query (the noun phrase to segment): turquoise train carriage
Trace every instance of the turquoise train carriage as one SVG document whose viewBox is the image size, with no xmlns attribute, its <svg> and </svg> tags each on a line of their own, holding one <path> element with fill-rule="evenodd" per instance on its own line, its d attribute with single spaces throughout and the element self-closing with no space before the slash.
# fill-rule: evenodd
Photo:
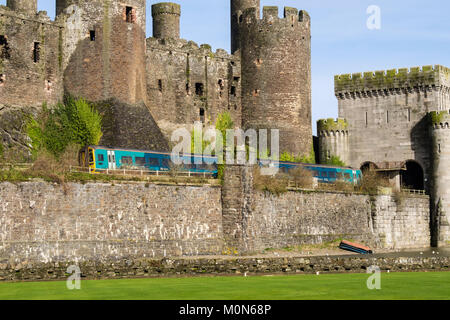
<svg viewBox="0 0 450 320">
<path fill-rule="evenodd" d="M 309 164 L 301 163 L 286 162 L 280 161 L 260 160 L 259 163 L 260 166 L 269 166 L 275 167 L 278 165 L 280 172 L 284 173 L 288 173 L 290 171 L 299 167 L 302 167 L 312 172 L 312 175 L 315 180 L 320 183 L 335 183 L 338 181 L 343 181 L 351 184 L 356 185 L 360 182 L 362 178 L 362 171 L 349 167 L 341 167 L 326 165 Z"/>
<path fill-rule="evenodd" d="M 84 167 L 89 167 L 92 172 L 102 172 L 107 170 L 124 169 L 136 169 L 160 172 L 169 171 L 173 168 L 178 168 L 178 170 L 201 174 L 210 175 L 217 178 L 218 171 L 217 164 L 218 160 L 217 157 L 192 154 L 186 154 L 180 155 L 183 164 L 178 166 L 173 163 L 171 157 L 171 153 L 165 152 L 135 150 L 119 148 L 112 148 L 100 146 L 88 146 L 80 152 L 80 165 Z M 265 160 L 259 160 L 258 163 L 260 167 L 266 166 L 279 167 L 279 171 L 286 173 L 295 168 L 302 167 L 311 171 L 315 180 L 321 183 L 334 183 L 337 181 L 344 181 L 355 185 L 358 184 L 362 177 L 361 171 L 348 167 L 340 167 L 324 165 L 308 164 L 277 161 Z"/>
<path fill-rule="evenodd" d="M 144 170 L 162 172 L 173 169 L 190 172 L 196 174 L 200 174 L 211 175 L 216 177 L 218 172 L 217 167 L 217 158 L 200 155 L 190 154 L 178 155 L 181 165 L 175 164 L 171 158 L 171 153 L 166 152 L 148 151 L 118 148 L 112 148 L 100 146 L 88 146 L 80 152 L 79 160 L 81 167 L 89 167 L 92 172 L 102 172 L 107 170 L 128 169 Z"/>
</svg>

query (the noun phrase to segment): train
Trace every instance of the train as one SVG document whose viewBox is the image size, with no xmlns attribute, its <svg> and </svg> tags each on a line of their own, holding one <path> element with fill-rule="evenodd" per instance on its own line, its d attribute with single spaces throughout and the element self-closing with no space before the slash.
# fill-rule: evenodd
<svg viewBox="0 0 450 320">
<path fill-rule="evenodd" d="M 192 154 L 183 154 L 179 156 L 184 164 L 178 166 L 173 163 L 169 152 L 148 151 L 119 148 L 113 148 L 102 146 L 87 146 L 80 151 L 79 158 L 80 166 L 90 168 L 91 172 L 98 173 L 105 172 L 106 170 L 129 169 L 136 169 L 159 172 L 167 172 L 175 168 L 179 170 L 199 174 L 207 175 L 217 178 L 218 172 L 217 161 L 217 157 Z M 258 165 L 261 167 L 270 165 L 275 167 L 278 166 L 281 172 L 286 173 L 295 168 L 302 167 L 312 172 L 312 175 L 317 182 L 322 183 L 334 183 L 338 181 L 344 181 L 355 185 L 359 183 L 362 178 L 362 171 L 349 167 L 341 167 L 326 165 L 309 164 L 267 160 L 258 160 Z"/>
</svg>

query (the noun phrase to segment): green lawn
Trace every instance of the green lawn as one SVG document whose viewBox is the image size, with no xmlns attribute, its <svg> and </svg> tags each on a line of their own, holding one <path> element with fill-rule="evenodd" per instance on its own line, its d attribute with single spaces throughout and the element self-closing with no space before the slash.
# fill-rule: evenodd
<svg viewBox="0 0 450 320">
<path fill-rule="evenodd" d="M 145 279 L 81 281 L 81 290 L 67 290 L 65 282 L 0 283 L 0 299 L 45 299 L 64 299 L 99 300 L 120 299 L 173 300 L 227 300 L 231 299 L 242 300 L 294 300 L 317 299 L 443 299 L 450 300 L 450 272 L 424 272 L 420 273 L 382 273 L 381 278 L 381 290 L 368 290 L 366 284 L 369 274 L 294 275 L 290 276 L 220 277 Z"/>
</svg>

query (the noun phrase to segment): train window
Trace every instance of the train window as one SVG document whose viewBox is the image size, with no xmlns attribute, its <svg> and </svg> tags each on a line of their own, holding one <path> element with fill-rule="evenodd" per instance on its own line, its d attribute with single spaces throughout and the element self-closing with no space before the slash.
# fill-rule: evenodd
<svg viewBox="0 0 450 320">
<path fill-rule="evenodd" d="M 341 172 L 339 172 L 337 173 L 337 177 L 339 180 L 343 180 L 344 178 L 343 173 Z"/>
<path fill-rule="evenodd" d="M 336 172 L 329 172 L 329 177 L 335 179 L 336 177 Z"/>
<path fill-rule="evenodd" d="M 171 164 L 171 161 L 168 159 L 162 159 L 162 167 L 164 167 L 169 168 Z"/>
<path fill-rule="evenodd" d="M 159 161 L 157 158 L 151 158 L 147 159 L 149 160 L 149 165 L 152 167 L 158 167 L 160 166 Z"/>
<path fill-rule="evenodd" d="M 94 162 L 94 157 L 93 150 L 90 149 L 89 152 L 89 162 L 92 163 Z"/>
<path fill-rule="evenodd" d="M 319 171 L 317 170 L 313 170 L 313 174 L 315 177 L 319 177 Z"/>
<path fill-rule="evenodd" d="M 121 162 L 122 164 L 127 165 L 131 165 L 133 164 L 132 157 L 128 156 L 123 156 Z"/>
<path fill-rule="evenodd" d="M 135 158 L 136 164 L 136 165 L 141 166 L 145 166 L 146 162 L 146 161 L 145 157 L 137 157 Z"/>
<path fill-rule="evenodd" d="M 344 175 L 345 179 L 350 180 L 351 178 L 350 174 L 348 173 L 344 173 Z"/>
<path fill-rule="evenodd" d="M 98 160 L 99 162 L 103 162 L 104 160 L 104 155 L 103 154 L 99 154 L 98 156 Z"/>
<path fill-rule="evenodd" d="M 324 177 L 327 178 L 328 177 L 327 172 L 320 172 L 320 177 Z"/>
</svg>

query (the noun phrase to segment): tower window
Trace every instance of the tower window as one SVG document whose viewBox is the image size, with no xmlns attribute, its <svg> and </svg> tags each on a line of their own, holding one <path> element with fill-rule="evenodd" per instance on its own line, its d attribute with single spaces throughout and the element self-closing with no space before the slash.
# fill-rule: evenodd
<svg viewBox="0 0 450 320">
<path fill-rule="evenodd" d="M 90 33 L 90 41 L 95 41 L 96 37 L 96 33 L 95 30 L 91 30 Z"/>
<path fill-rule="evenodd" d="M 0 87 L 4 86 L 6 79 L 6 75 L 2 74 L 0 74 Z"/>
<path fill-rule="evenodd" d="M 201 122 L 204 123 L 205 121 L 205 110 L 204 108 L 200 108 L 200 113 L 199 111 Z"/>
<path fill-rule="evenodd" d="M 190 95 L 190 85 L 188 81 L 186 84 L 186 94 L 189 95 Z"/>
<path fill-rule="evenodd" d="M 162 81 L 160 78 L 158 81 L 158 88 L 161 93 L 163 89 Z"/>
<path fill-rule="evenodd" d="M 196 83 L 195 85 L 196 91 L 196 95 L 201 96 L 205 95 L 204 94 L 204 87 L 203 83 Z"/>
<path fill-rule="evenodd" d="M 232 96 L 236 96 L 236 88 L 237 87 L 233 86 L 232 85 L 231 90 L 230 92 Z"/>
<path fill-rule="evenodd" d="M 40 43 L 38 42 L 34 42 L 33 56 L 33 60 L 36 64 L 37 63 L 40 61 Z"/>
<path fill-rule="evenodd" d="M 125 9 L 125 21 L 128 23 L 134 23 L 136 20 L 135 9 L 132 7 L 126 6 Z"/>
<path fill-rule="evenodd" d="M 8 45 L 7 39 L 5 35 L 0 35 L 0 59 L 9 59 L 10 57 L 10 49 Z"/>
</svg>

